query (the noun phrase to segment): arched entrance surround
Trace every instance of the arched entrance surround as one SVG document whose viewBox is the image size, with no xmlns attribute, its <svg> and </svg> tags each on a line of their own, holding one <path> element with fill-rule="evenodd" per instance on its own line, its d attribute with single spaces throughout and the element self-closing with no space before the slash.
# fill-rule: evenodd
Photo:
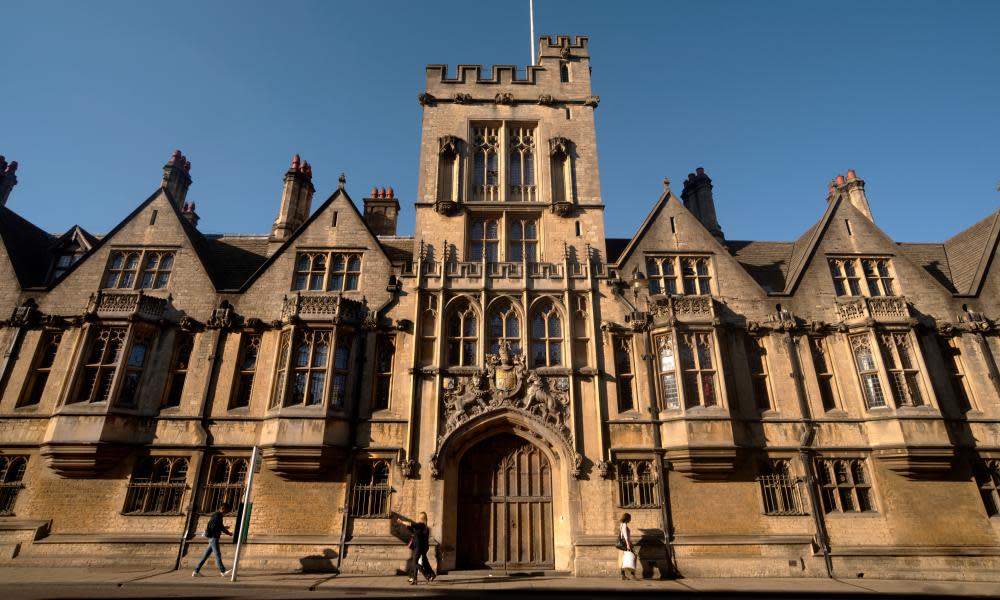
<svg viewBox="0 0 1000 600">
<path fill-rule="evenodd" d="M 515 569 L 541 569 L 571 570 L 573 527 L 570 496 L 572 460 L 568 457 L 566 443 L 552 432 L 513 411 L 501 411 L 476 418 L 451 435 L 438 457 L 443 481 L 441 566 L 445 569 L 485 567 Z M 477 474 L 475 466 L 462 473 L 466 456 L 473 460 L 488 454 L 483 450 L 492 446 L 507 453 L 494 459 L 495 468 L 501 468 L 501 458 L 509 459 L 520 451 L 522 462 L 518 476 L 535 477 L 535 485 L 542 488 L 521 496 L 528 482 L 518 482 L 518 487 L 504 486 L 491 499 L 493 516 L 477 517 L 496 527 L 505 526 L 503 534 L 493 534 L 492 544 L 501 544 L 502 552 L 487 553 L 484 545 L 458 539 L 458 535 L 472 535 L 467 524 L 470 518 L 470 502 L 476 500 L 459 488 Z M 551 544 L 548 548 L 532 547 L 532 537 L 526 529 L 530 525 L 535 527 L 534 543 Z M 459 550 L 482 552 L 479 556 L 458 558 Z M 483 478 L 492 465 L 478 465 L 479 476 Z M 548 489 L 542 482 L 542 466 L 548 471 Z M 540 472 L 532 474 L 526 460 L 532 460 Z M 491 559 L 477 566 L 476 561 L 485 557 Z M 552 534 L 543 529 L 546 518 Z M 550 511 L 550 516 L 535 512 L 546 510 Z M 510 533 L 512 522 L 516 531 Z M 480 503 L 486 499 L 479 494 Z"/>
</svg>

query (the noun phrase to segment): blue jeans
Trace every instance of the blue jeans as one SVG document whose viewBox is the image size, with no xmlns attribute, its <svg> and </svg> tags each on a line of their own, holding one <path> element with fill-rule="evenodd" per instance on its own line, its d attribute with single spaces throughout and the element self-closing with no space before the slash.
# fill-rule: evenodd
<svg viewBox="0 0 1000 600">
<path fill-rule="evenodd" d="M 227 571 L 223 565 L 221 553 L 219 546 L 219 538 L 208 538 L 208 544 L 200 561 L 195 569 L 195 572 L 199 572 L 204 564 L 210 556 L 214 551 L 216 563 L 221 574 Z"/>
</svg>

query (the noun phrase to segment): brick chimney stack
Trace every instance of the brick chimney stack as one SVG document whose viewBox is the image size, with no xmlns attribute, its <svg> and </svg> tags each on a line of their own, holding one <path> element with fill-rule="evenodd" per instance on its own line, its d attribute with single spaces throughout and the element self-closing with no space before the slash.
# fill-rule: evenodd
<svg viewBox="0 0 1000 600">
<path fill-rule="evenodd" d="M 161 188 L 167 190 L 170 194 L 178 209 L 183 209 L 184 204 L 188 190 L 192 181 L 189 173 L 191 168 L 191 164 L 180 150 L 175 150 L 169 161 L 163 168 L 163 177 L 161 183 Z"/>
<path fill-rule="evenodd" d="M 689 174 L 687 179 L 684 183 L 681 195 L 684 205 L 709 231 L 715 237 L 721 241 L 725 240 L 724 235 L 717 219 L 714 203 L 712 182 L 702 167 L 698 167 L 695 173 Z"/>
<path fill-rule="evenodd" d="M 186 220 L 193 226 L 197 228 L 200 218 L 195 211 L 196 205 L 193 203 L 184 203 L 182 209 L 182 217 Z"/>
<path fill-rule="evenodd" d="M 861 179 L 857 177 L 856 172 L 852 169 L 848 169 L 846 177 L 838 175 L 836 181 L 839 188 L 844 191 L 851 204 L 869 219 L 873 221 L 873 218 L 864 188 L 866 183 Z"/>
<path fill-rule="evenodd" d="M 364 219 L 376 236 L 395 236 L 397 231 L 397 220 L 400 207 L 399 203 L 395 196 L 393 187 L 387 188 L 372 188 L 370 197 L 363 199 L 364 207 Z"/>
<path fill-rule="evenodd" d="M 5 206 L 11 192 L 17 182 L 16 171 L 19 164 L 15 161 L 7 162 L 4 156 L 0 156 L 0 207 Z"/>
<path fill-rule="evenodd" d="M 311 202 L 315 189 L 312 183 L 312 172 L 311 165 L 306 161 L 302 161 L 297 153 L 293 158 L 290 167 L 285 175 L 281 202 L 278 215 L 273 225 L 270 240 L 274 242 L 283 242 L 308 219 L 311 211 Z"/>
</svg>

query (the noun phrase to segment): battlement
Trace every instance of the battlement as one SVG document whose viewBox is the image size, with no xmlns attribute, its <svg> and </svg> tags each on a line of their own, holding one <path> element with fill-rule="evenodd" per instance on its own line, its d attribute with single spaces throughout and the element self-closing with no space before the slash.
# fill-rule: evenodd
<svg viewBox="0 0 1000 600">
<path fill-rule="evenodd" d="M 525 77 L 519 77 L 518 67 L 514 65 L 492 65 L 488 78 L 483 76 L 483 65 L 458 65 L 455 77 L 448 77 L 448 65 L 434 64 L 426 66 L 428 82 L 458 83 L 504 84 L 509 83 L 536 84 L 539 72 L 545 71 L 544 67 L 536 66 L 526 66 L 525 71 Z"/>
<path fill-rule="evenodd" d="M 589 57 L 589 51 L 588 47 L 589 39 L 587 36 L 574 36 L 572 39 L 568 36 L 557 36 L 554 42 L 551 36 L 543 36 L 539 37 L 538 54 L 539 58 L 545 57 L 580 58 Z"/>
</svg>

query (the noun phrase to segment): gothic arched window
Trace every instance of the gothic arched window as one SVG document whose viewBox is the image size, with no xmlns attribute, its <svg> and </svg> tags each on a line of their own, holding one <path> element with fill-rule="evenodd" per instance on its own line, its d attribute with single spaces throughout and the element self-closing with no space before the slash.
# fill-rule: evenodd
<svg viewBox="0 0 1000 600">
<path fill-rule="evenodd" d="M 463 299 L 457 303 L 452 310 L 451 317 L 448 321 L 447 337 L 448 341 L 448 364 L 452 366 L 471 366 L 477 364 L 478 342 L 478 325 L 476 313 L 468 301 Z"/>
<path fill-rule="evenodd" d="M 488 353 L 493 354 L 499 354 L 501 342 L 508 342 L 512 354 L 520 353 L 520 324 L 518 314 L 509 300 L 502 300 L 497 302 L 491 310 L 488 320 Z"/>
<path fill-rule="evenodd" d="M 536 367 L 553 366 L 562 366 L 562 344 L 563 338 L 561 318 L 552 301 L 544 301 L 536 307 L 531 325 L 531 332 L 532 342 L 531 346 L 532 366 Z"/>
</svg>

